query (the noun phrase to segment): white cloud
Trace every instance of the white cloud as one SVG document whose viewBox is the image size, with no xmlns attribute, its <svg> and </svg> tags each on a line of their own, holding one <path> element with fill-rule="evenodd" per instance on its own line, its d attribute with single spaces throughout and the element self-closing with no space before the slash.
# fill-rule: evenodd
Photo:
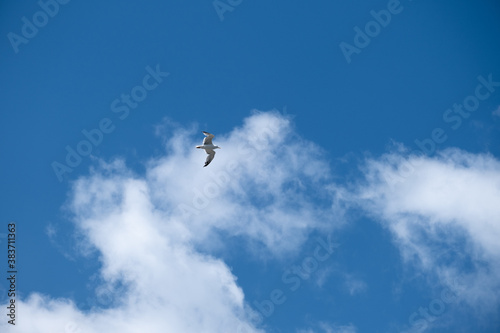
<svg viewBox="0 0 500 333">
<path fill-rule="evenodd" d="M 288 119 L 276 113 L 255 113 L 244 121 L 243 126 L 226 135 L 217 135 L 213 142 L 222 147 L 209 168 L 201 168 L 206 155 L 193 147 L 202 139 L 202 135 L 193 136 L 193 130 L 174 129 L 166 143 L 167 156 L 150 161 L 145 176 L 138 176 L 128 169 L 123 161 L 101 162 L 89 175 L 75 182 L 67 208 L 74 216 L 74 221 L 81 238 L 80 250 L 91 258 L 98 256 L 101 265 L 97 299 L 109 298 L 109 306 L 96 306 L 87 311 L 79 310 L 71 300 L 53 298 L 35 293 L 18 302 L 20 315 L 15 329 L 1 321 L 0 327 L 16 333 L 47 332 L 83 333 L 104 332 L 260 332 L 250 320 L 256 316 L 244 301 L 244 294 L 231 271 L 224 262 L 210 255 L 214 245 L 224 248 L 217 240 L 221 231 L 227 236 L 239 236 L 256 249 L 256 253 L 277 256 L 296 251 L 312 229 L 330 229 L 335 226 L 326 194 L 320 191 L 330 172 L 319 148 L 295 135 Z M 305 196 L 311 190 L 315 190 L 317 197 Z"/>
<path fill-rule="evenodd" d="M 367 290 L 367 284 L 362 280 L 350 274 L 344 274 L 344 284 L 347 290 L 351 296 L 357 294 L 364 292 Z"/>
<path fill-rule="evenodd" d="M 415 156 L 406 157 L 400 152 L 387 154 L 378 159 L 369 160 L 364 171 L 366 180 L 349 189 L 339 189 L 337 195 L 347 202 L 361 208 L 388 227 L 391 231 L 405 261 L 414 263 L 431 276 L 435 274 L 442 285 L 456 289 L 457 282 L 462 287 L 460 298 L 481 311 L 495 308 L 500 296 L 500 267 L 500 196 L 500 161 L 487 154 L 472 154 L 456 149 L 447 149 L 435 157 Z M 464 269 L 468 262 L 472 263 L 468 268 Z"/>
<path fill-rule="evenodd" d="M 500 117 L 500 106 L 498 106 L 497 109 L 492 112 L 492 115 L 495 116 Z"/>
</svg>

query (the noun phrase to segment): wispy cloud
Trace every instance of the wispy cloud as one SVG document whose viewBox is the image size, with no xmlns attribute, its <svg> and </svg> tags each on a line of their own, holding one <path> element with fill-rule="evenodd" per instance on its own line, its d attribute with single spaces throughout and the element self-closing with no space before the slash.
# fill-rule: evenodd
<svg viewBox="0 0 500 333">
<path fill-rule="evenodd" d="M 369 159 L 364 168 L 364 179 L 349 189 L 343 188 L 340 193 L 345 203 L 364 210 L 369 215 L 389 228 L 406 262 L 416 265 L 430 277 L 435 275 L 440 285 L 451 288 L 461 284 L 463 291 L 462 299 L 473 308 L 479 311 L 493 310 L 498 303 L 500 293 L 499 270 L 500 252 L 500 204 L 500 161 L 488 154 L 474 154 L 456 149 L 447 149 L 433 158 L 421 156 L 407 156 L 401 151 L 386 154 L 376 159 Z M 395 176 L 409 165 L 415 166 L 403 181 L 398 181 Z"/>
<path fill-rule="evenodd" d="M 500 117 L 500 106 L 498 106 L 496 110 L 492 111 L 492 115 L 498 117 Z"/>
<path fill-rule="evenodd" d="M 350 295 L 353 295 L 361 293 L 367 290 L 368 287 L 366 283 L 362 280 L 350 274 L 345 273 L 344 278 L 344 284 L 346 288 Z"/>
</svg>

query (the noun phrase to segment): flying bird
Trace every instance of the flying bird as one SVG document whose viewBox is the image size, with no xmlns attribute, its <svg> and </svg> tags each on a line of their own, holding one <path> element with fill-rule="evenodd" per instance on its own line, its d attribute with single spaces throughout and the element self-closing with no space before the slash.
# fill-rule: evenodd
<svg viewBox="0 0 500 333">
<path fill-rule="evenodd" d="M 205 149 L 205 150 L 208 155 L 205 162 L 204 167 L 208 166 L 213 159 L 214 159 L 215 153 L 214 149 L 221 149 L 219 146 L 213 145 L 212 140 L 214 137 L 214 135 L 210 133 L 203 131 L 202 132 L 205 136 L 204 140 L 203 141 L 203 145 L 197 146 L 195 147 L 201 149 Z"/>
</svg>

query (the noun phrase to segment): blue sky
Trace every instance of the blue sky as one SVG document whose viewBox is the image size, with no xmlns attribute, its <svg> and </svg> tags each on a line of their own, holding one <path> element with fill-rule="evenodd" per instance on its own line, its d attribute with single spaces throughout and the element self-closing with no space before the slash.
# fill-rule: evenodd
<svg viewBox="0 0 500 333">
<path fill-rule="evenodd" d="M 4 257 L 8 223 L 16 222 L 18 281 L 16 326 L 9 324 L 3 314 L 0 328 L 9 332 L 283 332 L 308 333 L 417 332 L 497 332 L 500 327 L 500 246 L 500 61 L 500 6 L 497 1 L 325 1 L 313 2 L 219 0 L 193 4 L 179 1 L 135 3 L 40 0 L 24 2 L 3 1 L 0 7 L 0 44 L 1 166 L 0 181 L 2 202 L 0 240 Z M 203 169 L 205 153 L 194 148 L 203 138 L 202 129 L 215 134 L 214 143 L 222 147 L 211 164 Z M 7 279 L 0 279 L 1 308 L 9 302 Z M 8 275 L 2 259 L 1 276 Z"/>
</svg>

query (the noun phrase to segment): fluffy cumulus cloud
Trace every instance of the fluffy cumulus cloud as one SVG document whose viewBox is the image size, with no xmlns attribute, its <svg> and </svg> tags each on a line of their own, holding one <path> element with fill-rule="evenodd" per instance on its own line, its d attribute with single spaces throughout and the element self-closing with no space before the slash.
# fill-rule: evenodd
<svg viewBox="0 0 500 333">
<path fill-rule="evenodd" d="M 98 289 L 112 300 L 106 308 L 98 305 L 88 310 L 79 309 L 70 299 L 56 299 L 36 293 L 26 296 L 18 306 L 22 317 L 14 328 L 1 321 L 0 330 L 19 333 L 46 332 L 84 333 L 102 332 L 260 332 L 252 320 L 255 316 L 245 302 L 244 294 L 231 270 L 215 253 L 225 247 L 221 237 L 240 238 L 251 254 L 274 256 L 292 253 L 301 245 L 311 230 L 333 228 L 331 211 L 325 191 L 320 191 L 330 172 L 319 148 L 295 135 L 289 119 L 275 112 L 256 112 L 244 121 L 243 125 L 227 134 L 219 133 L 213 141 L 221 147 L 209 168 L 202 168 L 205 152 L 193 148 L 201 139 L 200 132 L 173 126 L 164 127 L 166 152 L 164 156 L 149 161 L 144 175 L 138 175 L 129 169 L 124 161 L 101 162 L 89 174 L 74 183 L 67 207 L 71 213 L 79 236 L 82 254 L 98 256 L 101 266 L 99 272 L 101 284 Z M 316 195 L 307 196 L 312 190 Z"/>
<path fill-rule="evenodd" d="M 342 201 L 364 210 L 372 217 L 379 221 L 391 231 L 405 261 L 426 272 L 427 276 L 434 277 L 439 284 L 446 286 L 460 294 L 460 300 L 480 311 L 494 311 L 500 298 L 500 241 L 500 161 L 488 154 L 472 154 L 456 149 L 446 149 L 434 157 L 410 155 L 401 150 L 386 154 L 379 158 L 368 160 L 363 170 L 365 178 L 349 188 L 338 188 L 336 194 Z"/>
<path fill-rule="evenodd" d="M 245 120 L 242 127 L 237 128 L 227 135 L 217 135 L 213 142 L 221 147 L 209 168 L 199 169 L 206 156 L 203 151 L 193 151 L 192 145 L 200 143 L 198 141 L 187 144 L 190 140 L 189 132 L 181 131 L 174 134 L 174 138 L 165 142 L 168 146 L 178 150 L 175 159 L 168 156 L 150 163 L 148 177 L 153 185 L 155 199 L 160 201 L 159 205 L 168 204 L 175 215 L 175 219 L 181 221 L 188 228 L 197 230 L 196 234 L 191 234 L 194 242 L 203 241 L 213 230 L 222 230 L 234 236 L 248 236 L 249 240 L 277 255 L 295 249 L 297 244 L 303 241 L 308 230 L 312 228 L 321 228 L 330 223 L 331 218 L 327 218 L 317 206 L 320 201 L 328 202 L 328 197 L 312 197 L 309 190 L 320 187 L 322 183 L 328 180 L 330 171 L 327 164 L 323 161 L 321 149 L 310 142 L 303 140 L 294 133 L 289 119 L 273 113 L 257 113 Z M 198 134 L 197 140 L 201 140 Z"/>
</svg>

